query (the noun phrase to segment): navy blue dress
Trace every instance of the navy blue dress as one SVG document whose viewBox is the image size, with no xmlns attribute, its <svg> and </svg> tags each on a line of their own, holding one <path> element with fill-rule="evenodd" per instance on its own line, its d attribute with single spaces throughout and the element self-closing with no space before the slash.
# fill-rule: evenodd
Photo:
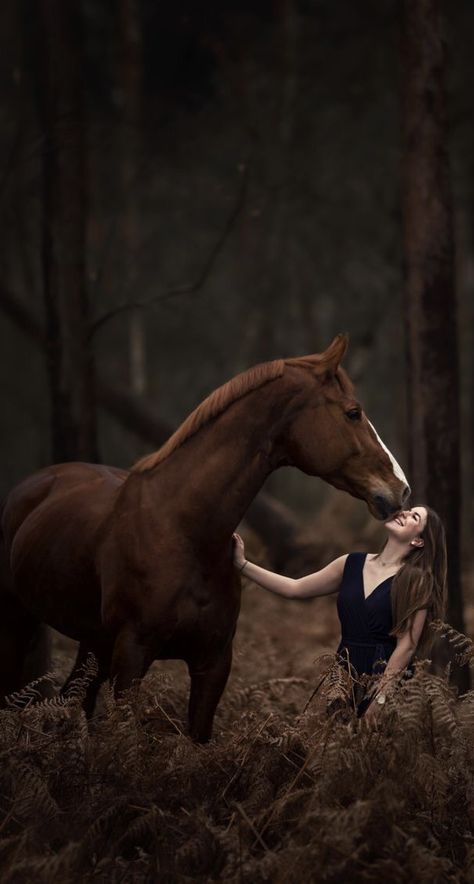
<svg viewBox="0 0 474 884">
<path fill-rule="evenodd" d="M 392 628 L 391 590 L 392 576 L 385 579 L 365 599 L 362 570 L 368 553 L 350 553 L 347 558 L 337 602 L 342 634 L 337 653 L 349 661 L 354 678 L 362 675 L 380 674 L 385 668 L 386 663 L 396 646 L 396 639 L 388 634 Z M 362 714 L 369 702 L 365 700 L 358 705 L 358 715 Z"/>
</svg>

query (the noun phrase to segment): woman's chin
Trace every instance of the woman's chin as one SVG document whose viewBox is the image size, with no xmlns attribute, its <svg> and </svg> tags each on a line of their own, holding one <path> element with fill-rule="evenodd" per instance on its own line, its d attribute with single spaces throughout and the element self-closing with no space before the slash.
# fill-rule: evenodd
<svg viewBox="0 0 474 884">
<path fill-rule="evenodd" d="M 399 533 L 399 524 L 391 520 L 385 523 L 385 528 L 390 537 L 394 539 L 400 540 Z"/>
</svg>

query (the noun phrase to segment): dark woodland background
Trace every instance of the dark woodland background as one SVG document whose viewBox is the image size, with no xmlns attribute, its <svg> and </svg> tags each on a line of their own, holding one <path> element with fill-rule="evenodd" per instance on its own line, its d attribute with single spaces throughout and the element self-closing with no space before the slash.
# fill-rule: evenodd
<svg viewBox="0 0 474 884">
<path fill-rule="evenodd" d="M 161 443 L 210 390 L 257 361 L 323 350 L 338 331 L 348 331 L 351 341 L 346 363 L 368 415 L 407 471 L 418 501 L 428 501 L 445 517 L 450 541 L 452 622 L 463 627 L 459 576 L 464 575 L 466 593 L 472 572 L 473 324 L 474 232 L 474 7 L 466 0 L 447 6 L 442 21 L 435 2 L 284 0 L 155 3 L 151 0 L 85 0 L 81 3 L 24 0 L 1 5 L 0 223 L 2 232 L 1 321 L 2 384 L 0 493 L 4 495 L 23 476 L 52 461 L 84 459 L 126 466 Z M 249 518 L 274 567 L 301 570 L 379 534 L 364 505 L 290 469 L 272 475 Z M 298 556 L 287 539 L 295 530 L 314 542 L 314 555 Z M 422 227 L 431 243 L 421 258 L 416 238 Z M 440 228 L 434 219 L 439 204 L 445 213 Z M 422 283 L 415 280 L 418 258 Z"/>
<path fill-rule="evenodd" d="M 95 717 L 87 723 L 81 704 L 95 667 L 92 660 L 67 695 L 38 702 L 38 684 L 22 690 L 0 714 L 0 863 L 2 884 L 55 884 L 226 880 L 234 884 L 472 882 L 474 858 L 474 691 L 467 691 L 474 654 L 474 621 L 473 491 L 474 75 L 474 6 L 471 0 L 233 0 L 174 0 L 5 0 L 0 6 L 0 350 L 2 365 L 0 500 L 25 475 L 52 462 L 81 459 L 126 466 L 158 447 L 210 390 L 259 361 L 322 351 L 339 331 L 349 332 L 351 342 L 345 363 L 369 418 L 407 471 L 416 503 L 429 503 L 442 515 L 448 531 L 450 624 L 439 627 L 436 672 L 422 666 L 385 706 L 378 730 L 338 718 L 337 706 L 351 690 L 334 658 L 339 629 L 333 597 L 297 603 L 247 585 L 243 594 L 231 677 L 217 712 L 213 739 L 207 747 L 193 745 L 187 735 L 188 676 L 183 661 L 155 662 L 140 687 L 118 704 L 105 684 Z M 362 502 L 287 468 L 272 475 L 249 510 L 242 528 L 249 558 L 292 575 L 307 573 L 345 551 L 375 549 L 384 533 Z M 70 672 L 75 643 L 55 633 L 53 694 Z"/>
</svg>

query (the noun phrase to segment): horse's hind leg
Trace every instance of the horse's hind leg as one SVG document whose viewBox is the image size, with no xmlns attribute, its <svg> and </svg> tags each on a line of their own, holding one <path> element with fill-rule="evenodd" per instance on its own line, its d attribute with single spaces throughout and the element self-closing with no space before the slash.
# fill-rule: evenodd
<svg viewBox="0 0 474 884">
<path fill-rule="evenodd" d="M 71 672 L 60 691 L 61 696 L 67 696 L 74 682 L 79 680 L 86 674 L 86 670 L 89 654 L 94 654 L 98 668 L 96 673 L 87 683 L 85 696 L 83 702 L 83 707 L 87 718 L 91 718 L 94 711 L 98 693 L 102 684 L 108 676 L 110 663 L 110 654 L 105 653 L 102 649 L 94 649 L 89 645 L 85 643 L 81 643 L 79 647 L 75 663 Z"/>
<path fill-rule="evenodd" d="M 191 681 L 191 688 L 188 711 L 189 729 L 191 738 L 196 742 L 207 742 L 211 737 L 214 714 L 227 682 L 231 667 L 232 657 L 232 645 L 231 641 L 220 657 L 211 667 L 201 668 L 188 664 Z"/>
<path fill-rule="evenodd" d="M 47 626 L 40 622 L 26 610 L 16 595 L 8 556 L 1 526 L 0 527 L 0 706 L 4 706 L 6 696 L 21 689 L 27 684 L 48 672 L 51 666 L 50 647 L 50 633 Z M 53 686 L 45 682 L 38 686 L 38 693 L 43 696 L 51 696 L 54 692 Z M 3 512 L 3 505 L 0 505 L 0 518 Z"/>
<path fill-rule="evenodd" d="M 18 599 L 8 591 L 0 594 L 0 705 L 4 705 L 4 701 L 6 696 L 21 689 L 30 682 L 45 674 L 50 668 L 51 663 L 50 652 L 50 637 L 48 628 L 26 611 Z M 46 684 L 38 686 L 40 696 L 51 695 L 54 690 Z"/>
</svg>

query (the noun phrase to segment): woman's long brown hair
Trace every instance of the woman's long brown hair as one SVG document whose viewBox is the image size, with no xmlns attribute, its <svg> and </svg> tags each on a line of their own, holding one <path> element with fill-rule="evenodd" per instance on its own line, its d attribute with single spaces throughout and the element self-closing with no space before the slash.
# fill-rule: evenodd
<svg viewBox="0 0 474 884">
<path fill-rule="evenodd" d="M 445 620 L 447 603 L 447 557 L 445 531 L 443 523 L 435 511 L 424 505 L 427 512 L 427 523 L 420 535 L 424 541 L 423 547 L 411 547 L 405 558 L 404 563 L 394 578 L 391 586 L 392 620 L 394 625 L 390 634 L 398 638 L 409 629 L 411 633 L 413 615 L 420 609 L 427 609 L 426 619 L 416 650 L 417 657 L 425 657 L 429 654 L 434 636 L 429 624 L 435 619 Z"/>
</svg>

